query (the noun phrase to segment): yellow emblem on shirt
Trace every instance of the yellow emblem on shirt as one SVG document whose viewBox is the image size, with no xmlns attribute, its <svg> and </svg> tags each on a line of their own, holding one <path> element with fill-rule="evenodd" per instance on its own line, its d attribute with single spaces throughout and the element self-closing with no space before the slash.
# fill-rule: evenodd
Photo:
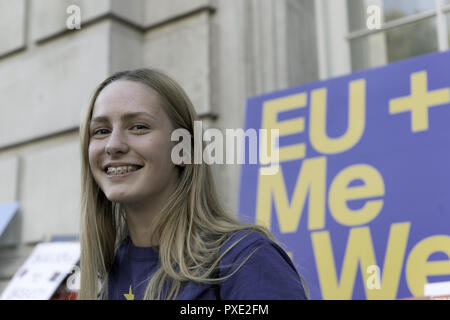
<svg viewBox="0 0 450 320">
<path fill-rule="evenodd" d="M 134 300 L 134 294 L 132 293 L 132 289 L 130 284 L 129 292 L 128 294 L 124 294 L 124 295 L 127 301 L 128 300 Z"/>
</svg>

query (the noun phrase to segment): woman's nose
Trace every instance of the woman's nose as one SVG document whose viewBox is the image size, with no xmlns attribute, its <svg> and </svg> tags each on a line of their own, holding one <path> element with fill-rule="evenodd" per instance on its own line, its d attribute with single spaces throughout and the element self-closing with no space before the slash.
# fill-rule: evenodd
<svg viewBox="0 0 450 320">
<path fill-rule="evenodd" d="M 106 143 L 105 150 L 108 155 L 113 155 L 119 153 L 127 153 L 128 151 L 128 145 L 121 134 L 119 130 L 114 130 L 108 138 L 107 145 Z"/>
</svg>

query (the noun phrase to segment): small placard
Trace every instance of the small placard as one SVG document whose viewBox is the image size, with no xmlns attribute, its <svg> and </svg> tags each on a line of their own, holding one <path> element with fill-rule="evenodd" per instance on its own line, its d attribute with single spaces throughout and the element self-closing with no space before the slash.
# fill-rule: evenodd
<svg viewBox="0 0 450 320">
<path fill-rule="evenodd" d="M 79 242 L 50 242 L 38 244 L 30 256 L 22 266 L 16 273 L 0 297 L 1 300 L 48 300 L 68 274 L 72 272 L 75 264 L 79 261 L 80 255 L 80 246 Z"/>
</svg>

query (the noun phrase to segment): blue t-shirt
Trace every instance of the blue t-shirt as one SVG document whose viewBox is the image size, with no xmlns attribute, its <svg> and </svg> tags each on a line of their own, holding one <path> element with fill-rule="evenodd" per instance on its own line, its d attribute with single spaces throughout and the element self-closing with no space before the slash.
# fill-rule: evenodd
<svg viewBox="0 0 450 320">
<path fill-rule="evenodd" d="M 209 284 L 193 282 L 188 282 L 180 291 L 177 300 L 213 300 L 217 299 L 228 300 L 289 300 L 306 299 L 305 291 L 297 271 L 289 257 L 282 248 L 260 233 L 246 230 L 234 233 L 221 248 L 220 253 L 224 252 L 231 244 L 243 237 L 247 232 L 251 233 L 227 252 L 220 262 L 219 277 L 223 277 L 235 271 L 246 258 L 256 249 L 252 256 L 248 259 L 236 273 L 219 284 Z M 123 300 L 142 299 L 149 280 L 158 267 L 159 256 L 153 247 L 136 247 L 128 237 L 118 249 L 114 263 L 109 274 L 108 289 L 108 299 Z"/>
</svg>

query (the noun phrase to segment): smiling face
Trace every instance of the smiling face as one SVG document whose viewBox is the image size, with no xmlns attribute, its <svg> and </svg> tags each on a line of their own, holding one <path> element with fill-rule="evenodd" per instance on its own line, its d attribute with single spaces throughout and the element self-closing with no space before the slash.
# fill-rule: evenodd
<svg viewBox="0 0 450 320">
<path fill-rule="evenodd" d="M 138 82 L 125 80 L 117 80 L 105 87 L 98 96 L 94 105 L 90 126 L 90 139 L 88 151 L 90 168 L 94 178 L 108 200 L 128 204 L 153 202 L 167 197 L 176 185 L 178 174 L 178 170 L 171 160 L 171 152 L 173 145 L 170 136 L 174 128 L 168 116 L 161 105 L 158 93 L 146 85 Z"/>
</svg>

